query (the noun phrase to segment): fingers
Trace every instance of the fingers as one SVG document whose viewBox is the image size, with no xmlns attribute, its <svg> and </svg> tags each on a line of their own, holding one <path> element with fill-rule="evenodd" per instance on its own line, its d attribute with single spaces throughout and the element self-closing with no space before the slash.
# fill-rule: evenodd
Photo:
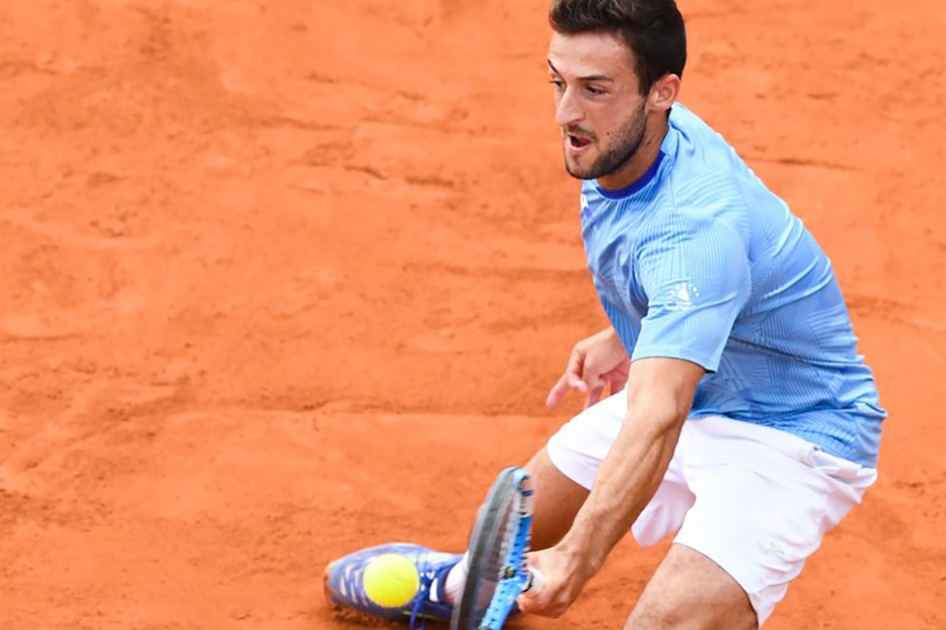
<svg viewBox="0 0 946 630">
<path fill-rule="evenodd" d="M 533 598 L 526 593 L 521 593 L 516 600 L 516 604 L 520 612 L 524 614 L 535 614 L 536 608 L 533 603 Z"/>
<path fill-rule="evenodd" d="M 528 553 L 527 559 L 530 582 L 527 588 L 516 599 L 521 612 L 546 617 L 559 617 L 567 610 L 580 591 L 581 585 L 575 590 L 576 579 L 581 580 L 575 573 L 568 557 L 562 555 L 553 549 Z"/>
<path fill-rule="evenodd" d="M 523 613 L 541 613 L 547 606 L 550 593 L 545 593 L 546 578 L 539 566 L 542 562 L 541 554 L 531 553 L 527 555 L 528 569 L 528 583 L 517 599 L 518 606 Z"/>
<path fill-rule="evenodd" d="M 546 402 L 547 407 L 552 408 L 556 407 L 562 400 L 571 388 L 581 392 L 588 392 L 588 385 L 581 379 L 584 359 L 584 353 L 576 346 L 573 350 L 569 358 L 568 364 L 565 371 L 550 392 Z"/>
<path fill-rule="evenodd" d="M 529 570 L 530 576 L 530 582 L 526 589 L 517 597 L 516 603 L 522 613 L 548 617 L 559 617 L 567 606 L 563 607 L 556 601 L 556 594 L 545 590 L 546 582 L 543 573 L 532 566 Z"/>
<path fill-rule="evenodd" d="M 600 387 L 589 390 L 584 405 L 584 409 L 587 409 L 601 400 L 604 392 L 604 386 Z"/>
<path fill-rule="evenodd" d="M 569 389 L 568 374 L 563 374 L 551 390 L 547 398 L 546 405 L 550 408 L 556 407 L 561 401 L 567 393 Z"/>
<path fill-rule="evenodd" d="M 587 365 L 584 373 L 587 395 L 583 409 L 587 409 L 598 402 L 603 398 L 609 382 L 605 376 L 593 366 Z"/>
<path fill-rule="evenodd" d="M 527 614 L 533 613 L 541 607 L 536 606 L 535 599 L 541 595 L 545 582 L 541 572 L 531 567 L 529 571 L 530 576 L 529 583 L 517 599 L 517 604 L 521 612 Z"/>
<path fill-rule="evenodd" d="M 574 389 L 580 392 L 588 392 L 588 387 L 586 383 L 572 374 L 566 373 L 559 380 L 550 392 L 547 398 L 546 405 L 550 408 L 556 407 L 563 399 L 570 389 Z"/>
<path fill-rule="evenodd" d="M 526 587 L 523 592 L 524 597 L 535 597 L 542 593 L 545 585 L 545 578 L 541 571 L 535 568 L 531 568 L 529 571 L 529 580 Z"/>
<path fill-rule="evenodd" d="M 627 382 L 627 376 L 619 373 L 618 375 L 612 376 L 608 378 L 609 388 L 611 394 L 617 393 L 622 390 L 625 386 Z"/>
</svg>

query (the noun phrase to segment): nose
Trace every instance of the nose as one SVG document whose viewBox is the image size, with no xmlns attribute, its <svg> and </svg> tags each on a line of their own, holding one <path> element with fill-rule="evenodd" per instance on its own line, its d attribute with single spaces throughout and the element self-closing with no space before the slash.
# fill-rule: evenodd
<svg viewBox="0 0 946 630">
<path fill-rule="evenodd" d="M 557 100 L 556 109 L 556 123 L 561 127 L 566 128 L 576 124 L 582 120 L 583 114 L 576 97 L 572 90 L 566 87 Z"/>
</svg>

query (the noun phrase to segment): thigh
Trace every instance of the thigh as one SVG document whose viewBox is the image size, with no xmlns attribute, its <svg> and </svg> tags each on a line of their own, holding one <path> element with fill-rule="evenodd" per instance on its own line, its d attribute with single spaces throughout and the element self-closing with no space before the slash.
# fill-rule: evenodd
<svg viewBox="0 0 946 630">
<path fill-rule="evenodd" d="M 730 575 L 702 553 L 676 542 L 670 549 L 642 593 L 626 625 L 626 630 L 757 630 L 756 614 L 744 590 Z"/>
<path fill-rule="evenodd" d="M 740 585 L 755 611 L 759 627 L 763 624 L 786 593 L 789 584 L 801 571 L 807 558 L 817 550 L 826 534 L 859 502 L 864 491 L 876 477 L 875 471 L 824 454 L 815 446 L 799 438 L 776 430 L 723 419 L 695 422 L 693 436 L 682 455 L 685 479 L 697 498 L 675 540 L 708 558 Z"/>
</svg>

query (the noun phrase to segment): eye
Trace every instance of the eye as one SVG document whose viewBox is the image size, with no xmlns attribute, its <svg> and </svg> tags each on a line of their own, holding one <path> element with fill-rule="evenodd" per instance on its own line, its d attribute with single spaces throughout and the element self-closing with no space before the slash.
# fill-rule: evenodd
<svg viewBox="0 0 946 630">
<path fill-rule="evenodd" d="M 594 96 L 599 96 L 605 94 L 605 90 L 598 87 L 590 85 L 586 87 L 586 91 L 590 94 Z"/>
<path fill-rule="evenodd" d="M 555 86 L 556 90 L 560 91 L 564 90 L 565 86 L 565 82 L 561 79 L 557 78 L 552 78 L 548 81 Z"/>
</svg>

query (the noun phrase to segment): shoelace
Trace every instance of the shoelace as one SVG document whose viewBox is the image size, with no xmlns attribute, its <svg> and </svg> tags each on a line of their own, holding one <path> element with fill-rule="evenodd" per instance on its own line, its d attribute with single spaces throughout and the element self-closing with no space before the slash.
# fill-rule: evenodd
<svg viewBox="0 0 946 630">
<path fill-rule="evenodd" d="M 429 595 L 431 586 L 435 578 L 435 573 L 427 562 L 425 561 L 423 565 L 423 569 L 420 573 L 420 584 L 419 588 L 412 611 L 409 624 L 409 630 L 424 630 L 426 625 L 426 619 L 419 616 L 421 610 Z M 416 624 L 418 619 L 420 619 L 420 625 Z"/>
<path fill-rule="evenodd" d="M 444 575 L 439 575 L 435 567 L 425 560 L 420 568 L 420 583 L 417 595 L 413 606 L 409 624 L 409 630 L 425 630 L 426 618 L 420 616 L 423 606 L 429 599 L 431 587 L 437 579 L 446 580 L 447 575 L 451 567 L 444 567 L 438 572 Z M 420 623 L 416 623 L 419 619 Z"/>
</svg>

